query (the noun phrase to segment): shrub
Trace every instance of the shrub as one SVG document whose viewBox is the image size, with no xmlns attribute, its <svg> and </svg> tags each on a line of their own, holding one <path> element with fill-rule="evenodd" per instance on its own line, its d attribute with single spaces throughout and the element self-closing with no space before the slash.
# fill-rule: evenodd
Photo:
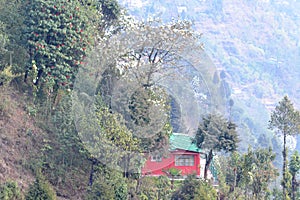
<svg viewBox="0 0 300 200">
<path fill-rule="evenodd" d="M 23 197 L 18 186 L 16 182 L 10 181 L 9 181 L 1 185 L 0 186 L 0 199 L 3 200 L 22 200 L 23 198 Z"/>
<path fill-rule="evenodd" d="M 11 67 L 7 67 L 2 71 L 0 71 L 0 86 L 5 86 L 9 85 L 9 84 L 14 77 L 14 76 L 11 71 Z"/>
<path fill-rule="evenodd" d="M 94 180 L 92 185 L 89 189 L 86 198 L 88 200 L 100 200 L 104 199 L 109 200 L 120 200 L 127 199 L 128 190 L 127 189 L 127 185 L 124 178 L 123 178 L 121 173 L 113 170 L 107 169 L 108 168 L 102 166 L 98 166 L 97 173 L 95 173 L 95 175 Z"/>
<path fill-rule="evenodd" d="M 52 187 L 51 186 L 44 178 L 39 172 L 38 174 L 35 181 L 30 187 L 28 192 L 25 198 L 27 200 L 56 200 L 56 194 Z"/>
<path fill-rule="evenodd" d="M 193 176 L 188 176 L 184 181 L 181 187 L 173 194 L 171 199 L 175 200 L 179 199 L 184 200 L 206 200 L 217 199 L 217 193 L 215 189 L 208 183 L 202 180 L 197 179 Z"/>
<path fill-rule="evenodd" d="M 165 200 L 169 200 L 172 193 L 171 184 L 171 182 L 168 177 L 164 176 L 154 177 L 146 177 L 148 176 L 141 178 L 141 181 L 139 199 L 148 200 L 153 199 Z"/>
<path fill-rule="evenodd" d="M 2 116 L 3 117 L 9 117 L 12 113 L 12 109 L 11 109 L 13 105 L 12 106 L 10 95 L 8 94 L 9 90 L 8 92 L 7 88 L 0 88 L 0 100 L 1 98 L 0 105 L 0 120 Z"/>
</svg>

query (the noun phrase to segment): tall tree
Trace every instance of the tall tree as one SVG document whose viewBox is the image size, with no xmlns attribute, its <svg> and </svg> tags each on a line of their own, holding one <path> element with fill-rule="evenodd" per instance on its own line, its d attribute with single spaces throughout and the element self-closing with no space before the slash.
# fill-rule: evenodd
<svg viewBox="0 0 300 200">
<path fill-rule="evenodd" d="M 79 1 L 71 1 L 65 0 L 58 1 L 32 0 L 26 2 L 26 10 L 24 35 L 27 42 L 26 46 L 30 57 L 30 60 L 26 75 L 31 70 L 35 71 L 33 79 L 35 85 L 49 84 L 50 89 L 65 88 L 72 88 L 72 84 L 75 78 L 78 68 L 82 66 L 82 62 L 90 45 L 89 37 L 90 27 L 85 13 L 86 11 L 85 7 L 80 4 Z"/>
<path fill-rule="evenodd" d="M 197 146 L 199 148 L 207 150 L 206 156 L 206 160 L 204 174 L 204 178 L 207 179 L 208 170 L 213 159 L 214 151 L 220 151 L 231 152 L 237 149 L 238 138 L 236 130 L 236 126 L 233 122 L 227 121 L 222 117 L 218 115 L 209 114 L 208 116 L 204 117 L 202 121 L 199 125 L 197 132 L 193 141 Z"/>
<path fill-rule="evenodd" d="M 178 187 L 178 190 L 174 192 L 171 198 L 173 200 L 178 200 L 176 199 L 185 200 L 206 200 L 217 199 L 217 192 L 213 186 L 205 181 L 196 179 L 192 176 L 188 176 L 183 182 L 183 183 L 179 189 Z"/>
<path fill-rule="evenodd" d="M 87 200 L 91 199 L 96 200 L 109 199 L 120 200 L 127 199 L 128 192 L 126 180 L 119 171 L 110 169 L 111 168 L 106 167 L 103 165 L 98 165 L 95 169 L 95 176 L 93 185 L 90 185 L 87 192 L 85 199 Z"/>
<path fill-rule="evenodd" d="M 277 169 L 274 167 L 273 162 L 275 158 L 275 154 L 271 148 L 260 148 L 253 150 L 250 146 L 245 154 L 241 154 L 235 151 L 230 156 L 230 158 L 226 157 L 221 157 L 219 167 L 220 177 L 224 176 L 223 180 L 220 178 L 220 193 L 230 199 L 265 199 L 269 194 L 269 186 L 275 179 L 278 175 Z"/>
<path fill-rule="evenodd" d="M 291 197 L 292 195 L 292 200 L 296 200 L 298 187 L 299 187 L 299 184 L 296 178 L 296 177 L 300 170 L 300 156 L 297 150 L 292 154 L 289 165 L 289 170 L 292 176 L 292 190 Z"/>
<path fill-rule="evenodd" d="M 230 192 L 233 192 L 237 186 L 239 186 L 242 179 L 242 168 L 240 163 L 242 163 L 242 159 L 241 155 L 237 152 L 233 152 L 230 156 L 230 158 L 229 159 L 225 159 L 225 162 L 220 166 L 220 170 L 224 171 L 226 184 L 227 183 L 230 187 Z M 226 168 L 225 169 L 225 170 L 222 169 Z"/>
<path fill-rule="evenodd" d="M 121 10 L 120 6 L 116 0 L 97 0 L 99 4 L 99 10 L 101 10 L 103 17 L 102 23 L 99 26 L 99 28 L 100 32 L 104 33 L 106 29 L 106 31 L 110 30 L 113 32 L 117 30 L 118 30 L 119 27 L 118 26 L 114 26 L 119 22 L 118 18 L 119 19 L 121 15 Z"/>
<path fill-rule="evenodd" d="M 276 157 L 271 148 L 262 149 L 258 149 L 254 151 L 250 148 L 248 148 L 248 152 L 243 156 L 243 161 L 242 170 L 245 187 L 250 189 L 255 199 L 261 199 L 265 197 L 267 193 L 269 184 L 275 179 L 277 175 L 277 171 L 275 167 L 274 167 L 272 163 Z"/>
<path fill-rule="evenodd" d="M 286 192 L 288 181 L 287 158 L 287 153 L 286 140 L 288 135 L 292 135 L 299 134 L 300 132 L 300 116 L 299 111 L 295 110 L 295 109 L 292 103 L 286 95 L 279 103 L 275 108 L 271 115 L 271 118 L 269 122 L 269 128 L 273 130 L 277 131 L 283 135 L 283 149 L 282 153 L 283 157 L 283 165 L 282 174 L 283 178 L 282 185 L 284 199 L 288 198 Z"/>
<path fill-rule="evenodd" d="M 5 62 L 3 58 L 7 50 L 6 49 L 6 45 L 8 41 L 8 38 L 5 32 L 4 33 L 5 28 L 5 24 L 0 21 L 0 72 L 4 69 L 5 65 Z M 0 84 L 1 86 L 2 82 L 0 79 Z"/>
<path fill-rule="evenodd" d="M 114 153 L 110 152 L 113 157 L 113 159 L 117 162 L 115 166 L 121 167 L 124 173 L 124 177 L 128 177 L 133 174 L 138 172 L 138 169 L 140 166 L 135 167 L 138 163 L 133 163 L 135 154 L 139 154 L 140 151 L 138 146 L 140 141 L 136 138 L 134 138 L 131 132 L 127 128 L 124 123 L 124 121 L 120 115 L 110 112 L 108 108 L 103 104 L 99 95 L 98 98 L 96 114 L 98 121 L 100 128 L 101 126 L 102 132 L 100 138 L 104 136 L 107 141 L 111 141 L 111 145 L 115 149 Z M 112 163 L 110 163 L 104 163 L 108 165 Z M 100 144 L 100 146 L 102 141 L 104 145 L 103 139 Z M 101 151 L 102 154 L 105 151 Z"/>
<path fill-rule="evenodd" d="M 3 56 L 4 62 L 5 65 L 12 64 L 12 71 L 17 74 L 18 73 L 23 73 L 25 70 L 25 66 L 27 55 L 25 48 L 23 47 L 22 34 L 21 32 L 24 25 L 23 23 L 24 19 L 24 11 L 22 8 L 25 2 L 17 0 L 0 0 L 0 20 L 5 26 L 4 32 L 9 41 L 5 46 L 6 51 Z"/>
<path fill-rule="evenodd" d="M 162 85 L 166 85 L 170 83 L 171 79 L 182 71 L 186 66 L 181 56 L 186 49 L 187 45 L 195 44 L 197 40 L 191 29 L 191 23 L 181 21 L 165 25 L 146 23 L 134 24 L 133 27 L 127 27 L 126 38 L 121 37 L 121 43 L 116 43 L 111 47 L 106 44 L 101 48 L 106 59 L 111 57 L 104 67 L 109 68 L 99 73 L 103 76 L 100 88 L 101 95 L 107 95 L 102 99 L 115 111 L 122 114 L 126 122 L 126 126 L 133 131 L 136 136 L 142 139 L 140 145 L 145 152 L 150 152 L 159 149 L 163 150 L 167 148 L 168 138 L 171 132 L 170 117 L 170 106 L 167 91 Z M 190 48 L 195 48 L 202 49 L 198 44 Z M 186 42 L 190 40 L 195 41 L 188 44 Z M 114 50 L 117 47 L 121 48 Z"/>
</svg>

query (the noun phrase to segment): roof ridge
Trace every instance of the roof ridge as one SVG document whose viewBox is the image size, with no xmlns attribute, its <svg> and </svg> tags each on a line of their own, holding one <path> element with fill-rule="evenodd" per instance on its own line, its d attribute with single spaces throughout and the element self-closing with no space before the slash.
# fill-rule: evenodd
<svg viewBox="0 0 300 200">
<path fill-rule="evenodd" d="M 183 133 L 172 133 L 172 135 L 170 137 L 170 141 L 171 149 L 181 149 L 190 151 L 201 152 L 201 148 L 200 150 L 193 142 L 193 137 L 187 134 Z"/>
<path fill-rule="evenodd" d="M 193 137 L 185 133 L 172 133 L 172 135 L 176 134 L 177 135 L 182 135 L 191 137 Z"/>
</svg>

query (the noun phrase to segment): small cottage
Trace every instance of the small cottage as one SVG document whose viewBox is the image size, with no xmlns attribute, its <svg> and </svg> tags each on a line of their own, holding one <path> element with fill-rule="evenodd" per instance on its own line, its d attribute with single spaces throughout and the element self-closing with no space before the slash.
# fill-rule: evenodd
<svg viewBox="0 0 300 200">
<path fill-rule="evenodd" d="M 142 170 L 142 175 L 155 176 L 166 175 L 167 170 L 175 168 L 180 171 L 180 176 L 184 177 L 190 174 L 195 174 L 199 178 L 204 177 L 205 155 L 200 149 L 198 149 L 196 145 L 192 143 L 192 139 L 189 135 L 185 134 L 177 133 L 173 133 L 170 138 L 170 145 L 169 154 L 165 157 L 159 154 L 147 154 L 147 160 Z M 216 172 L 212 164 L 209 174 L 209 178 L 216 178 Z"/>
</svg>

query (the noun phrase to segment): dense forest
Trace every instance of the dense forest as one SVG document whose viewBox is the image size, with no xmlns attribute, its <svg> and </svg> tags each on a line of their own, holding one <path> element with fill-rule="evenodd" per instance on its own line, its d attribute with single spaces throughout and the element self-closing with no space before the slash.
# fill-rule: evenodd
<svg viewBox="0 0 300 200">
<path fill-rule="evenodd" d="M 287 136 L 300 134 L 300 114 L 287 95 L 282 98 L 270 114 L 267 125 L 271 131 L 275 131 L 283 137 L 283 144 L 276 147 L 281 154 L 275 153 L 271 146 L 257 147 L 249 143 L 242 148 L 246 151 L 238 151 L 244 134 L 242 129 L 238 129 L 232 108 L 236 99 L 230 99 L 228 85 L 225 80 L 225 73 L 216 69 L 206 54 L 201 40 L 202 34 L 194 30 L 191 21 L 178 19 L 168 23 L 155 19 L 140 21 L 134 19 L 114 0 L 61 0 L 57 1 L 37 0 L 0 0 L 0 199 L 9 200 L 96 199 L 107 200 L 112 199 L 173 200 L 250 199 L 300 199 L 299 183 L 300 157 L 298 151 L 290 152 L 287 143 Z M 180 170 L 174 168 L 167 170 L 163 176 L 144 176 L 141 170 L 145 163 L 147 154 L 156 153 L 168 158 L 171 134 L 179 132 L 192 137 L 191 143 L 203 151 L 205 166 L 203 177 L 199 178 L 192 174 L 183 177 Z M 213 182 L 208 176 L 209 169 L 213 164 L 216 169 L 217 177 Z"/>
</svg>

